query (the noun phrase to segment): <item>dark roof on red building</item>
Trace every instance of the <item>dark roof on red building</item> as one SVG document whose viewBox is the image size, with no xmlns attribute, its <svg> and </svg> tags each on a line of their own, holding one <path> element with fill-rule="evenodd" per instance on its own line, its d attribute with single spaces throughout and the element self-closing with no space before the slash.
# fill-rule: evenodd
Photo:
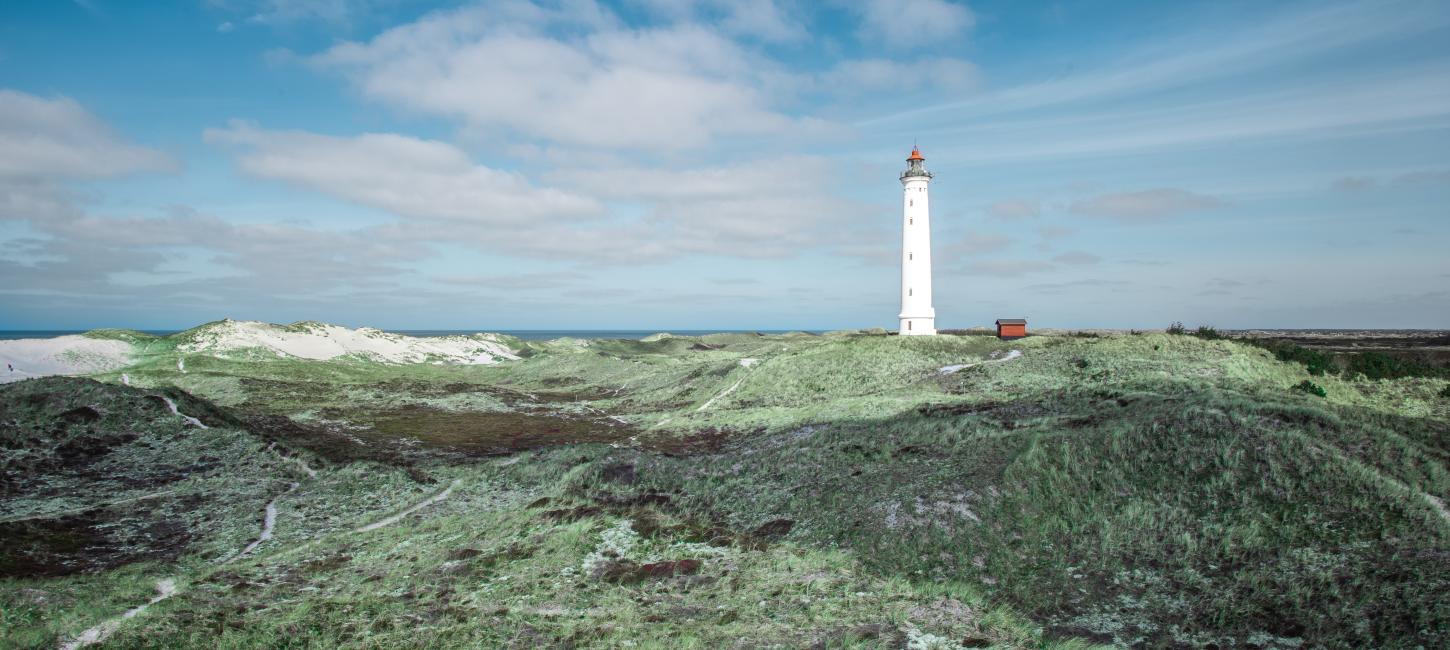
<svg viewBox="0 0 1450 650">
<path fill-rule="evenodd" d="M 998 319 L 995 324 L 1002 325 L 1026 325 L 1027 320 L 1023 319 Z"/>
</svg>

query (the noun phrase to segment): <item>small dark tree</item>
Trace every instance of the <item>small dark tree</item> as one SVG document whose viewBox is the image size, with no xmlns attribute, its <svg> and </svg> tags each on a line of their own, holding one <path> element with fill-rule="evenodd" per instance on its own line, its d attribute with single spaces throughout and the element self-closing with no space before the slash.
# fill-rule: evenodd
<svg viewBox="0 0 1450 650">
<path fill-rule="evenodd" d="M 1308 394 L 1317 396 L 1322 398 L 1327 396 L 1326 392 L 1323 388 L 1309 380 L 1305 380 L 1291 388 L 1293 389 Z"/>
<path fill-rule="evenodd" d="M 1174 335 L 1183 335 L 1187 333 L 1187 331 L 1182 322 L 1175 321 L 1167 328 L 1166 333 Z"/>
</svg>

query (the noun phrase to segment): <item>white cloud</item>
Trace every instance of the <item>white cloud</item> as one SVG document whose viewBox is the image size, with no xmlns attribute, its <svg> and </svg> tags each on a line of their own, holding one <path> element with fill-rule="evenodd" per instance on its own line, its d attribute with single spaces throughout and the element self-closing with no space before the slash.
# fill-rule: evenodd
<svg viewBox="0 0 1450 650">
<path fill-rule="evenodd" d="M 975 25 L 975 14 L 964 5 L 942 0 L 862 0 L 854 6 L 861 15 L 859 35 L 862 40 L 895 49 L 911 49 L 933 44 L 960 35 Z"/>
<path fill-rule="evenodd" d="M 543 219 L 577 219 L 597 215 L 602 209 L 597 200 L 560 190 L 535 187 L 520 174 L 497 170 L 473 163 L 463 151 L 450 144 L 392 134 L 366 134 L 343 138 L 293 131 L 269 131 L 236 121 L 226 129 L 208 129 L 204 135 L 208 142 L 238 146 L 242 151 L 237 163 L 242 171 L 250 175 L 319 191 L 342 199 L 388 211 L 403 217 L 466 221 L 491 224 L 524 224 Z"/>
<path fill-rule="evenodd" d="M 140 172 L 172 170 L 176 165 L 170 157 L 159 151 L 126 143 L 94 116 L 73 100 L 63 97 L 48 99 L 11 90 L 0 89 L 0 152 L 0 177 L 87 179 L 114 177 Z"/>
<path fill-rule="evenodd" d="M 841 243 L 841 230 L 862 218 L 866 208 L 833 196 L 828 189 L 835 175 L 826 159 L 803 156 L 788 156 L 735 165 L 688 169 L 627 168 L 563 170 L 547 176 L 552 181 L 601 198 L 646 203 L 652 206 L 646 222 L 655 239 L 673 250 L 744 257 L 765 257 L 791 255 L 803 250 Z"/>
<path fill-rule="evenodd" d="M 1142 191 L 1108 194 L 1075 201 L 1068 207 L 1073 213 L 1128 222 L 1145 221 L 1215 208 L 1223 205 L 1219 199 L 1177 188 L 1159 188 Z"/>
<path fill-rule="evenodd" d="M 774 71 L 768 61 L 751 55 L 731 41 L 692 25 L 633 31 L 614 28 L 609 20 L 581 22 L 577 16 L 524 4 L 433 13 L 415 22 L 387 30 L 370 41 L 343 43 L 309 59 L 320 67 L 346 71 L 367 96 L 415 111 L 451 117 L 482 134 L 519 134 L 574 146 L 672 150 L 700 147 L 721 136 L 779 133 L 813 125 L 771 110 L 761 88 Z M 556 33 L 583 33 L 579 38 L 541 34 L 543 26 Z"/>
</svg>

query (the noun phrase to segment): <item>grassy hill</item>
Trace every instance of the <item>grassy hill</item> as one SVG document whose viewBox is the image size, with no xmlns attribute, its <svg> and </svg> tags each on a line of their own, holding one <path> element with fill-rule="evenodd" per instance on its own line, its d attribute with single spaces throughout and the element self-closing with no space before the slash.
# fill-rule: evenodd
<svg viewBox="0 0 1450 650">
<path fill-rule="evenodd" d="M 352 356 L 323 361 L 273 355 L 191 353 L 164 338 L 144 343 L 128 367 L 95 378 L 33 380 L 0 387 L 0 429 L 5 437 L 4 573 L 0 585 L 5 645 L 48 648 L 153 597 L 155 581 L 174 576 L 179 591 L 117 627 L 106 646 L 403 647 L 549 645 L 589 647 L 1085 647 L 1094 643 L 1148 647 L 1440 647 L 1450 644 L 1450 566 L 1449 381 L 1431 376 L 1375 380 L 1351 373 L 1310 375 L 1305 366 L 1246 343 L 1173 335 L 1045 336 L 1004 343 L 985 336 L 899 337 L 838 333 L 829 335 L 654 337 L 641 341 L 506 341 L 520 360 L 484 365 L 385 362 Z M 245 556 L 236 553 L 259 536 L 269 502 L 276 512 L 274 534 Z M 161 398 L 210 428 L 187 425 Z M 1295 389 L 1308 379 L 1325 395 Z"/>
</svg>

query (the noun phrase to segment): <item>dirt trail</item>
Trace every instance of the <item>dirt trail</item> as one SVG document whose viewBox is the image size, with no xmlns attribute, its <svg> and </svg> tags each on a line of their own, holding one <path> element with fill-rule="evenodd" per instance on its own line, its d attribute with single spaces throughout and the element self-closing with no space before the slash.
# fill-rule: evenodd
<svg viewBox="0 0 1450 650">
<path fill-rule="evenodd" d="M 942 367 L 937 370 L 938 374 L 943 375 L 949 375 L 966 369 L 985 364 L 992 363 L 1002 363 L 1007 362 L 1022 356 L 1021 350 L 1012 349 L 1006 355 L 998 359 L 990 359 L 973 363 L 949 365 Z"/>
<path fill-rule="evenodd" d="M 298 457 L 284 454 L 280 452 L 275 452 L 283 459 L 297 464 L 309 478 L 317 478 L 318 474 L 314 469 L 307 465 L 306 461 Z M 276 451 L 276 442 L 268 443 L 267 450 L 272 451 Z"/>
<path fill-rule="evenodd" d="M 263 527 L 258 538 L 246 546 L 237 557 L 245 556 L 258 546 L 272 537 L 278 512 L 276 507 L 277 501 L 298 489 L 300 483 L 293 482 L 286 491 L 269 501 L 265 507 Z"/>
<path fill-rule="evenodd" d="M 746 377 L 743 376 L 729 387 L 720 393 L 714 396 L 704 404 L 697 408 L 695 412 L 702 412 L 706 410 L 718 400 L 728 395 L 738 388 L 743 382 Z M 738 361 L 738 365 L 749 370 L 760 361 L 754 358 L 743 358 Z"/>
<path fill-rule="evenodd" d="M 149 606 L 179 593 L 175 578 L 165 578 L 156 583 L 158 595 L 146 603 L 86 630 L 73 639 L 60 645 L 60 650 L 72 650 L 102 642 L 116 631 L 123 622 L 144 612 Z M 223 566 L 242 558 L 273 537 L 277 519 L 277 501 L 300 488 L 301 483 L 293 482 L 285 492 L 269 501 L 265 508 L 263 526 L 258 538 L 246 546 L 241 552 L 217 563 Z M 454 479 L 444 490 L 384 519 L 357 528 L 354 532 L 367 532 L 391 525 L 420 510 L 449 498 L 454 490 L 462 483 L 462 479 Z M 281 456 L 286 459 L 297 463 L 309 478 L 317 478 L 317 472 L 306 464 L 304 460 L 289 456 Z M 179 412 L 172 400 L 163 397 L 171 411 L 190 422 L 203 428 L 208 428 L 196 419 Z M 312 544 L 308 541 L 297 548 Z"/>
<path fill-rule="evenodd" d="M 1421 493 L 1422 497 L 1437 511 L 1441 518 L 1450 524 L 1450 508 L 1448 508 L 1444 501 L 1437 497 L 1427 493 Z"/>
<path fill-rule="evenodd" d="M 202 429 L 209 429 L 209 427 L 196 418 L 179 412 L 178 408 L 174 401 L 168 397 L 162 396 L 161 398 L 169 408 L 170 412 L 181 417 L 187 422 Z"/>
<path fill-rule="evenodd" d="M 148 607 L 174 595 L 178 592 L 175 580 L 171 578 L 159 580 L 156 584 L 157 595 L 144 604 L 128 610 L 120 616 L 108 620 L 86 630 L 74 639 L 60 646 L 61 650 L 73 650 L 103 641 L 116 631 L 123 622 L 144 612 Z"/>
<path fill-rule="evenodd" d="M 105 621 L 86 630 L 73 639 L 60 645 L 61 650 L 72 650 L 102 642 L 116 631 L 124 621 L 137 616 L 144 612 L 148 607 L 179 593 L 175 578 L 160 579 L 156 584 L 158 595 L 143 605 L 128 610 L 119 616 Z M 285 492 L 269 501 L 265 507 L 263 527 L 257 539 L 250 543 L 239 553 L 217 563 L 226 565 L 246 555 L 273 536 L 278 512 L 276 505 L 278 500 L 300 488 L 300 483 L 293 482 Z M 181 413 L 174 402 L 170 398 L 162 397 L 172 413 L 184 418 L 187 422 L 204 429 L 209 428 L 195 418 Z M 316 478 L 316 472 L 300 459 L 283 456 L 297 462 L 310 478 Z M 142 498 L 149 498 L 157 495 L 147 495 Z"/>
<path fill-rule="evenodd" d="M 461 479 L 455 479 L 443 491 L 416 504 L 396 514 L 379 521 L 358 528 L 353 532 L 367 532 L 396 523 L 405 517 L 426 507 L 447 499 L 456 487 L 461 484 Z"/>
</svg>

